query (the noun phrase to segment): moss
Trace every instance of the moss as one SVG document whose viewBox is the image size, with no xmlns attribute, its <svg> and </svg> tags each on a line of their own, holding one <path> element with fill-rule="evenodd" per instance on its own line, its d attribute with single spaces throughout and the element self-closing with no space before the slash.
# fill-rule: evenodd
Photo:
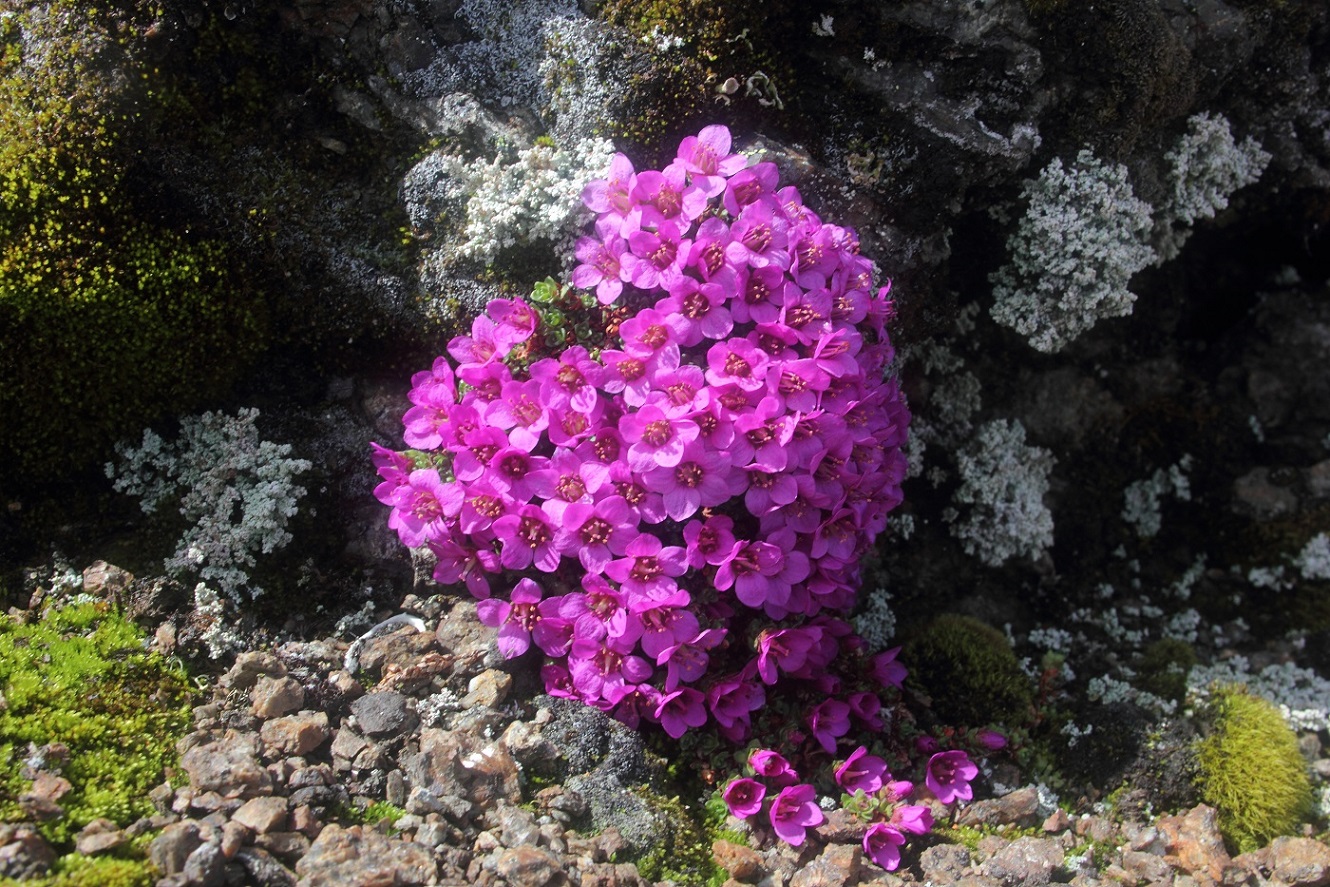
<svg viewBox="0 0 1330 887">
<path fill-rule="evenodd" d="M 28 481 L 42 481 L 104 460 L 112 442 L 136 431 L 166 410 L 218 395 L 261 346 L 267 333 L 264 306 L 235 270 L 237 264 L 221 241 L 160 226 L 161 209 L 140 205 L 127 177 L 135 152 L 130 135 L 140 123 L 137 71 L 114 24 L 73 0 L 59 0 L 5 16 L 0 26 L 0 337 L 8 344 L 0 360 L 0 461 Z"/>
<path fill-rule="evenodd" d="M 1196 653 L 1190 645 L 1178 639 L 1164 638 L 1154 642 L 1143 650 L 1134 667 L 1137 676 L 1137 687 L 1162 699 L 1182 703 L 1187 691 L 1186 676 L 1197 661 Z"/>
<path fill-rule="evenodd" d="M 58 859 L 50 876 L 18 882 L 25 887 L 149 887 L 156 882 L 155 872 L 150 863 L 142 859 L 125 859 L 105 856 L 87 857 L 72 853 Z"/>
<path fill-rule="evenodd" d="M 1004 635 L 992 627 L 974 618 L 955 614 L 943 614 L 914 634 L 904 647 L 900 659 L 910 670 L 909 682 L 914 689 L 920 690 L 931 699 L 933 713 L 945 723 L 958 726 L 980 726 L 988 724 L 1018 726 L 1029 722 L 1034 696 L 1034 687 L 1021 668 Z"/>
<path fill-rule="evenodd" d="M 717 819 L 710 810 L 698 811 L 682 802 L 678 796 L 668 797 L 643 789 L 639 792 L 651 806 L 666 817 L 671 826 L 671 833 L 669 838 L 635 860 L 640 875 L 649 882 L 672 881 L 684 887 L 720 885 L 728 875 L 712 859 L 712 845 L 717 838 L 723 836 L 734 841 L 735 835 L 721 830 L 722 819 Z"/>
<path fill-rule="evenodd" d="M 1294 834 L 1311 811 L 1312 791 L 1306 762 L 1299 751 L 1297 737 L 1273 704 L 1248 692 L 1244 687 L 1220 687 L 1212 697 L 1211 711 L 1214 721 L 1212 732 L 1197 744 L 1202 799 L 1219 811 L 1220 828 L 1227 842 L 1239 853 L 1259 849 L 1276 836 Z"/>
<path fill-rule="evenodd" d="M 18 800 L 30 786 L 24 767 L 30 749 L 60 743 L 69 750 L 58 771 L 73 787 L 58 801 L 64 815 L 39 825 L 43 836 L 59 850 L 72 850 L 73 835 L 94 819 L 106 818 L 123 827 L 154 811 L 147 792 L 163 781 L 167 767 L 175 762 L 175 742 L 189 728 L 190 688 L 184 672 L 158 655 L 144 652 L 143 637 L 136 627 L 102 603 L 90 602 L 51 607 L 27 624 L 10 617 L 0 617 L 0 688 L 7 705 L 0 711 L 0 821 L 21 821 L 27 818 Z"/>
</svg>

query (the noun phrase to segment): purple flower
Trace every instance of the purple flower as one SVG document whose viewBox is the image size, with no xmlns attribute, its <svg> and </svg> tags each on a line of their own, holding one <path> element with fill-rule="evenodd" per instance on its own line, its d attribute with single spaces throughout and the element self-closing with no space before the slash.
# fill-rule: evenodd
<svg viewBox="0 0 1330 887">
<path fill-rule="evenodd" d="M 756 774 L 780 786 L 790 785 L 797 781 L 798 775 L 785 758 L 777 752 L 764 749 L 757 749 L 750 753 L 748 764 Z"/>
<path fill-rule="evenodd" d="M 905 836 L 893 825 L 881 821 L 870 825 L 863 839 L 863 848 L 866 855 L 886 871 L 893 871 L 898 867 L 900 860 L 900 848 L 906 841 Z"/>
<path fill-rule="evenodd" d="M 766 386 L 765 378 L 769 359 L 767 354 L 747 339 L 731 339 L 718 342 L 708 349 L 706 379 L 713 385 L 733 384 L 746 391 L 758 391 Z"/>
<path fill-rule="evenodd" d="M 729 299 L 729 291 L 718 282 L 699 283 L 689 277 L 683 277 L 670 290 L 670 295 L 656 303 L 655 310 L 678 317 L 682 321 L 679 341 L 682 346 L 693 346 L 705 339 L 723 339 L 730 333 L 734 325 L 732 316 L 726 305 Z"/>
<path fill-rule="evenodd" d="M 603 180 L 594 180 L 586 185 L 582 193 L 582 200 L 586 206 L 606 219 L 621 220 L 629 214 L 633 205 L 630 192 L 635 182 L 634 168 L 630 159 L 622 153 L 616 153 L 611 162 L 607 178 Z"/>
<path fill-rule="evenodd" d="M 697 136 L 689 136 L 682 139 L 675 160 L 692 175 L 693 180 L 703 191 L 707 197 L 713 197 L 721 193 L 725 186 L 724 179 L 734 175 L 747 166 L 747 159 L 741 155 L 730 153 L 732 138 L 727 127 L 713 124 L 702 129 Z"/>
<path fill-rule="evenodd" d="M 507 514 L 494 521 L 493 530 L 502 545 L 500 561 L 506 569 L 522 570 L 534 565 L 543 572 L 552 572 L 557 569 L 561 554 L 554 544 L 555 529 L 548 514 L 536 506 L 528 504 L 519 506 L 515 512 Z"/>
<path fill-rule="evenodd" d="M 668 691 L 673 689 L 680 683 L 694 683 L 703 677 L 710 658 L 706 651 L 712 649 L 721 643 L 727 633 L 726 629 L 713 628 L 700 631 L 690 639 L 665 648 L 657 655 L 656 665 L 666 665 L 667 673 L 664 688 Z"/>
<path fill-rule="evenodd" d="M 498 557 L 493 551 L 461 545 L 451 539 L 429 540 L 428 545 L 437 558 L 432 575 L 435 581 L 445 585 L 464 581 L 469 592 L 480 601 L 490 597 L 490 588 L 485 573 L 497 573 L 501 570 Z"/>
<path fill-rule="evenodd" d="M 892 824 L 902 831 L 906 831 L 920 835 L 927 834 L 934 824 L 932 814 L 928 807 L 920 805 L 899 805 L 893 811 L 891 817 Z M 909 792 L 907 791 L 897 797 L 907 796 Z M 909 782 L 903 784 L 908 786 Z"/>
<path fill-rule="evenodd" d="M 785 274 L 779 266 L 771 265 L 758 268 L 742 267 L 738 269 L 735 290 L 738 297 L 731 300 L 730 309 L 735 321 L 741 323 L 766 323 L 778 320 L 786 298 L 792 298 L 799 292 L 798 288 Z"/>
<path fill-rule="evenodd" d="M 584 569 L 590 574 L 600 574 L 613 557 L 625 555 L 627 543 L 637 536 L 637 517 L 622 496 L 610 495 L 591 505 L 577 503 L 564 507 L 556 536 L 555 545 L 563 553 L 575 552 Z"/>
<path fill-rule="evenodd" d="M 689 727 L 698 728 L 706 723 L 707 718 L 703 693 L 691 687 L 682 687 L 662 694 L 654 712 L 667 734 L 676 739 L 681 737 Z"/>
<path fill-rule="evenodd" d="M 628 249 L 628 244 L 617 232 L 618 225 L 602 221 L 597 223 L 598 238 L 583 237 L 578 240 L 574 252 L 581 263 L 574 268 L 572 275 L 572 284 L 580 289 L 595 288 L 597 299 L 601 305 L 612 304 L 621 294 L 626 275 L 621 265 L 621 257 Z"/>
<path fill-rule="evenodd" d="M 837 750 L 837 739 L 850 731 L 850 706 L 844 702 L 834 699 L 826 699 L 812 708 L 806 718 L 806 722 L 817 741 L 828 754 L 834 755 Z"/>
<path fill-rule="evenodd" d="M 532 579 L 522 578 L 514 587 L 511 594 L 511 603 L 492 598 L 479 601 L 477 605 L 478 618 L 483 624 L 499 629 L 497 641 L 498 648 L 505 658 L 511 659 L 521 655 L 529 649 L 534 631 L 539 646 L 548 654 L 552 649 L 566 651 L 568 645 L 561 640 L 561 626 L 549 624 L 550 620 L 567 625 L 566 620 L 557 619 L 559 601 L 555 599 L 543 600 L 539 586 Z"/>
<path fill-rule="evenodd" d="M 762 685 L 753 681 L 750 676 L 742 673 L 718 680 L 707 690 L 707 701 L 713 717 L 722 728 L 731 729 L 747 724 L 750 713 L 761 707 L 765 702 L 765 692 Z"/>
<path fill-rule="evenodd" d="M 406 483 L 396 488 L 389 526 L 397 531 L 402 543 L 410 548 L 421 547 L 433 534 L 442 534 L 445 520 L 458 513 L 462 505 L 463 490 L 456 484 L 444 483 L 436 469 L 418 469 L 411 472 Z"/>
<path fill-rule="evenodd" d="M 881 700 L 875 693 L 865 691 L 852 694 L 846 700 L 850 706 L 853 715 L 869 729 L 876 732 L 884 729 L 884 723 L 880 716 Z"/>
<path fill-rule="evenodd" d="M 509 429 L 508 437 L 512 444 L 529 452 L 533 450 L 540 441 L 542 432 L 548 425 L 549 414 L 541 401 L 541 384 L 534 379 L 523 382 L 515 381 L 504 383 L 501 398 L 493 402 L 485 414 L 486 420 L 498 428 Z"/>
<path fill-rule="evenodd" d="M 976 742 L 982 747 L 991 751 L 996 751 L 1005 748 L 1008 744 L 1008 738 L 1001 733 L 990 729 L 984 729 L 977 732 L 975 736 Z"/>
<path fill-rule="evenodd" d="M 733 520 L 729 517 L 722 515 L 714 515 L 704 522 L 693 520 L 684 527 L 683 533 L 686 544 L 688 564 L 694 568 L 701 568 L 704 564 L 719 565 L 727 560 L 734 547 Z"/>
<path fill-rule="evenodd" d="M 884 777 L 887 773 L 887 766 L 885 761 L 879 757 L 868 754 L 865 746 L 858 746 L 835 772 L 835 781 L 845 792 L 852 794 L 860 790 L 870 795 L 875 793 L 882 787 Z"/>
<path fill-rule="evenodd" d="M 745 207 L 763 197 L 777 205 L 773 192 L 779 181 L 779 173 L 776 164 L 771 162 L 762 162 L 735 173 L 727 183 L 723 198 L 723 204 L 731 216 L 738 216 Z"/>
<path fill-rule="evenodd" d="M 788 242 L 788 222 L 777 211 L 772 201 L 757 201 L 745 207 L 730 229 L 731 241 L 726 250 L 727 258 L 736 265 L 748 265 L 752 267 L 778 267 L 784 269 L 790 265 L 790 256 L 786 249 Z"/>
<path fill-rule="evenodd" d="M 573 641 L 568 657 L 569 669 L 573 685 L 582 699 L 590 704 L 602 699 L 609 699 L 626 684 L 639 684 L 651 678 L 652 668 L 645 660 L 628 652 L 630 647 L 608 638 L 598 642 L 578 638 Z"/>
<path fill-rule="evenodd" d="M 673 521 L 685 521 L 700 509 L 720 505 L 741 492 L 746 481 L 745 474 L 733 469 L 726 454 L 706 449 L 695 441 L 686 445 L 680 462 L 672 467 L 655 467 L 643 472 L 643 482 L 647 489 L 662 494 L 666 513 Z"/>
<path fill-rule="evenodd" d="M 671 221 L 663 221 L 654 232 L 641 230 L 631 233 L 628 237 L 629 251 L 622 254 L 620 261 L 632 284 L 641 289 L 667 288 L 678 281 L 683 274 L 683 267 L 687 257 L 690 241 L 682 237 L 679 227 Z"/>
<path fill-rule="evenodd" d="M 793 672 L 804 668 L 809 653 L 816 643 L 818 630 L 807 628 L 792 628 L 788 629 L 765 630 L 759 635 L 757 644 L 758 648 L 757 671 L 766 685 L 775 685 L 778 671 Z"/>
<path fill-rule="evenodd" d="M 949 804 L 957 800 L 970 800 L 973 795 L 970 783 L 978 774 L 978 768 L 968 757 L 964 751 L 952 750 L 935 753 L 930 759 L 926 767 L 925 783 L 942 804 Z"/>
<path fill-rule="evenodd" d="M 908 673 L 907 669 L 895 660 L 901 649 L 899 646 L 877 654 L 870 659 L 870 675 L 883 687 L 894 687 L 902 690 L 904 680 Z"/>
<path fill-rule="evenodd" d="M 780 792 L 772 803 L 769 816 L 772 825 L 778 837 L 795 847 L 804 843 L 807 829 L 821 824 L 824 820 L 823 814 L 816 802 L 814 786 L 804 784 L 786 787 Z"/>
<path fill-rule="evenodd" d="M 706 210 L 708 195 L 695 185 L 687 184 L 687 174 L 684 167 L 675 163 L 660 171 L 645 171 L 638 174 L 631 195 L 635 207 L 628 220 L 629 226 L 636 230 L 645 227 L 660 227 L 664 222 L 689 224 Z"/>
<path fill-rule="evenodd" d="M 686 445 L 698 437 L 699 431 L 697 424 L 691 420 L 668 415 L 660 407 L 649 403 L 636 412 L 624 415 L 620 420 L 618 427 L 625 443 L 629 443 L 628 464 L 633 471 L 642 472 L 658 466 L 668 468 L 677 466 L 682 459 Z"/>
<path fill-rule="evenodd" d="M 543 403 L 550 408 L 570 406 L 574 409 L 586 413 L 594 411 L 598 404 L 599 395 L 596 389 L 605 371 L 602 365 L 591 358 L 583 346 L 573 346 L 563 351 L 557 359 L 547 358 L 531 365 L 529 372 L 532 379 L 543 384 L 541 390 Z"/>
<path fill-rule="evenodd" d="M 766 792 L 765 786 L 750 778 L 735 778 L 730 781 L 722 792 L 722 797 L 728 806 L 730 814 L 740 819 L 745 819 L 756 814 L 760 811 Z"/>
<path fill-rule="evenodd" d="M 625 557 L 611 561 L 605 568 L 605 574 L 620 585 L 624 592 L 662 599 L 674 590 L 675 584 L 671 577 L 682 576 L 687 569 L 683 548 L 675 546 L 664 546 L 658 537 L 648 533 L 641 533 L 625 547 Z"/>
</svg>

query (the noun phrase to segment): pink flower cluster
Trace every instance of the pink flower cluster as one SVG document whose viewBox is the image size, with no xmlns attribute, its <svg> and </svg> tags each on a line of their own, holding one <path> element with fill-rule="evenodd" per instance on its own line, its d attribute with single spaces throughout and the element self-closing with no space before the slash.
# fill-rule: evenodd
<svg viewBox="0 0 1330 887">
<path fill-rule="evenodd" d="M 675 160 L 661 171 L 636 171 L 627 156 L 616 155 L 607 178 L 587 185 L 583 201 L 598 214 L 594 236 L 580 240 L 572 283 L 596 294 L 606 336 L 536 360 L 549 317 L 524 300 L 495 300 L 432 366 L 412 378 L 403 454 L 376 446 L 375 461 L 383 481 L 376 491 L 404 545 L 433 551 L 437 582 L 466 584 L 508 658 L 539 647 L 547 692 L 597 706 L 629 724 L 656 722 L 673 738 L 711 723 L 729 740 L 746 742 L 769 688 L 787 679 L 810 683 L 820 701 L 806 712 L 808 735 L 830 756 L 854 724 L 881 730 L 879 689 L 899 686 L 904 674 L 892 650 L 871 660 L 865 680 L 841 681 L 831 664 L 844 652 L 862 653 L 862 642 L 841 618 L 855 603 L 860 563 L 901 497 L 908 412 L 895 383 L 882 378 L 893 353 L 884 327 L 892 307 L 852 229 L 823 223 L 792 187 L 780 187 L 776 167 L 732 153 L 729 130 L 713 125 L 682 141 Z M 805 791 L 781 791 L 771 817 L 787 841 L 815 818 Z"/>
</svg>

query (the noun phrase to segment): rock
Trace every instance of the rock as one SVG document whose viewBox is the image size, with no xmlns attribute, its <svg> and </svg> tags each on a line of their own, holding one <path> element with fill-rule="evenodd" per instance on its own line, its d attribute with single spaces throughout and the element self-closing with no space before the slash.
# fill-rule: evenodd
<svg viewBox="0 0 1330 887">
<path fill-rule="evenodd" d="M 258 736 L 228 730 L 221 739 L 191 747 L 181 755 L 180 765 L 189 776 L 191 786 L 197 793 L 216 792 L 223 797 L 243 799 L 272 794 L 272 777 L 258 762 Z"/>
<path fill-rule="evenodd" d="M 149 858 L 155 867 L 168 876 L 183 872 L 187 859 L 203 842 L 198 824 L 191 821 L 184 821 L 168 825 L 162 832 L 149 846 Z"/>
<path fill-rule="evenodd" d="M 321 746 L 331 735 L 327 715 L 323 712 L 306 712 L 277 718 L 264 722 L 260 731 L 261 738 L 270 751 L 279 756 L 303 756 Z"/>
<path fill-rule="evenodd" d="M 48 873 L 58 857 L 55 852 L 35 828 L 24 824 L 14 825 L 0 824 L 0 876 L 20 880 L 39 877 Z"/>
<path fill-rule="evenodd" d="M 428 851 L 419 845 L 388 838 L 373 830 L 367 830 L 360 826 L 345 828 L 329 824 L 296 865 L 296 873 L 303 887 L 343 887 L 350 884 L 367 885 L 392 885 L 396 887 L 413 887 L 430 883 L 437 877 L 437 868 Z"/>
<path fill-rule="evenodd" d="M 764 859 L 762 855 L 752 848 L 722 839 L 717 839 L 712 846 L 712 859 L 736 881 L 755 883 L 762 876 Z"/>
<path fill-rule="evenodd" d="M 304 690 L 300 683 L 290 676 L 274 677 L 263 675 L 258 678 L 251 692 L 251 707 L 254 714 L 261 718 L 268 719 L 278 717 L 300 709 L 304 703 Z"/>
<path fill-rule="evenodd" d="M 1055 834 L 1067 831 L 1072 827 L 1071 819 L 1065 810 L 1058 808 L 1044 820 L 1041 826 L 1042 831 L 1049 834 Z"/>
<path fill-rule="evenodd" d="M 134 579 L 133 575 L 125 570 L 98 559 L 83 571 L 82 586 L 85 593 L 112 600 L 118 600 Z"/>
<path fill-rule="evenodd" d="M 286 798 L 276 797 L 262 797 L 251 799 L 232 815 L 232 821 L 242 824 L 257 834 L 263 834 L 281 829 L 286 823 L 288 816 L 288 806 Z"/>
<path fill-rule="evenodd" d="M 227 689 L 246 690 L 252 689 L 260 677 L 280 678 L 287 676 L 287 668 L 279 658 L 270 652 L 258 651 L 247 651 L 238 653 L 234 665 L 219 681 L 220 686 Z"/>
<path fill-rule="evenodd" d="M 440 620 L 435 635 L 442 650 L 454 657 L 453 674 L 469 679 L 488 668 L 500 668 L 504 661 L 493 640 L 492 630 L 480 622 L 476 612 L 475 602 L 470 600 L 459 600 L 450 612 Z"/>
<path fill-rule="evenodd" d="M 409 732 L 414 729 L 420 721 L 407 697 L 395 691 L 376 691 L 368 694 L 352 702 L 350 708 L 361 731 L 368 736 L 379 736 Z"/>
<path fill-rule="evenodd" d="M 127 843 L 129 839 L 115 823 L 107 819 L 99 818 L 88 823 L 76 836 L 75 848 L 78 853 L 88 856 L 114 849 Z"/>
<path fill-rule="evenodd" d="M 181 873 L 192 887 L 221 887 L 225 882 L 225 871 L 226 861 L 221 848 L 220 841 L 208 841 L 197 847 L 188 857 Z"/>
<path fill-rule="evenodd" d="M 178 581 L 164 577 L 155 577 L 147 579 L 133 579 L 122 594 L 125 617 L 141 625 L 161 624 L 170 626 L 171 641 L 173 646 L 176 627 L 173 623 L 161 622 L 183 607 L 188 605 L 190 598 L 185 589 Z"/>
<path fill-rule="evenodd" d="M 462 704 L 467 707 L 480 707 L 497 708 L 507 697 L 511 689 L 513 680 L 511 675 L 496 669 L 488 669 L 469 680 L 467 695 L 462 699 Z"/>
<path fill-rule="evenodd" d="M 254 834 L 250 828 L 238 821 L 232 820 L 225 823 L 222 828 L 221 839 L 221 845 L 223 856 L 229 861 L 235 858 L 241 849 L 252 841 Z"/>
<path fill-rule="evenodd" d="M 532 813 L 524 809 L 506 804 L 502 804 L 490 814 L 490 821 L 494 822 L 499 834 L 500 844 L 505 847 L 513 848 L 525 845 L 535 845 L 541 842 L 541 830 Z"/>
<path fill-rule="evenodd" d="M 255 837 L 254 845 L 279 859 L 293 864 L 308 853 L 311 846 L 311 839 L 305 834 L 294 831 L 275 831 Z"/>
<path fill-rule="evenodd" d="M 858 884 L 860 870 L 863 860 L 863 851 L 860 845 L 839 845 L 833 844 L 827 846 L 818 858 L 798 870 L 789 882 L 790 887 L 841 887 Z"/>
<path fill-rule="evenodd" d="M 1120 864 L 1122 869 L 1138 883 L 1143 881 L 1149 883 L 1165 883 L 1171 880 L 1172 870 L 1162 856 L 1134 850 L 1124 850 Z"/>
<path fill-rule="evenodd" d="M 433 795 L 463 798 L 482 808 L 490 808 L 503 799 L 515 805 L 522 801 L 517 763 L 500 743 L 485 742 L 468 733 L 426 728 L 420 732 L 419 752 L 402 755 L 402 769 L 412 787 L 428 789 Z"/>
<path fill-rule="evenodd" d="M 388 666 L 404 669 L 419 662 L 428 652 L 438 652 L 438 643 L 434 634 L 417 630 L 409 624 L 393 632 L 367 640 L 359 656 L 359 668 L 372 678 L 376 679 L 382 676 Z"/>
<path fill-rule="evenodd" d="M 19 805 L 27 816 L 39 821 L 46 821 L 58 818 L 65 813 L 57 802 L 72 789 L 72 785 L 67 779 L 46 770 L 36 773 L 30 788 L 19 796 Z"/>
<path fill-rule="evenodd" d="M 821 838 L 829 843 L 837 843 L 848 844 L 861 842 L 867 830 L 867 824 L 862 820 L 849 811 L 839 808 L 827 813 L 823 823 L 816 828 L 817 833 Z"/>
<path fill-rule="evenodd" d="M 1030 827 L 1038 823 L 1039 801 L 1037 788 L 1030 786 L 1012 791 L 998 798 L 982 799 L 966 806 L 960 811 L 957 821 L 964 826 L 980 826 L 1015 825 L 1023 827 Z"/>
<path fill-rule="evenodd" d="M 1050 882 L 1055 871 L 1063 865 L 1064 853 L 1060 845 L 1052 838 L 1020 837 L 997 852 L 982 865 L 983 873 L 1002 882 L 1007 887 L 1040 887 Z"/>
<path fill-rule="evenodd" d="M 1233 482 L 1234 508 L 1238 513 L 1249 515 L 1260 521 L 1268 521 L 1297 510 L 1298 498 L 1293 490 L 1274 482 L 1271 469 L 1264 467 L 1256 467 Z"/>
<path fill-rule="evenodd" d="M 1218 824 L 1217 811 L 1206 805 L 1200 805 L 1181 814 L 1160 818 L 1156 824 L 1167 842 L 1166 861 L 1192 875 L 1203 875 L 1215 881 L 1220 881 L 1224 868 L 1232 862 L 1225 848 Z"/>
<path fill-rule="evenodd" d="M 295 887 L 297 880 L 295 874 L 284 866 L 263 849 L 246 847 L 240 850 L 235 859 L 242 867 L 247 877 L 246 883 L 252 887 Z"/>
<path fill-rule="evenodd" d="M 952 883 L 973 871 L 968 851 L 962 846 L 951 844 L 940 844 L 926 849 L 920 854 L 919 865 L 926 880 L 938 883 Z"/>
<path fill-rule="evenodd" d="M 336 731 L 330 750 L 333 758 L 334 770 L 349 770 L 360 753 L 370 744 L 367 739 L 348 726 L 344 725 Z"/>
<path fill-rule="evenodd" d="M 1234 862 L 1253 874 L 1279 887 L 1323 887 L 1330 884 L 1330 848 L 1320 841 L 1303 837 L 1280 837 L 1275 839 L 1266 848 L 1234 858 Z"/>
<path fill-rule="evenodd" d="M 483 868 L 500 876 L 512 885 L 545 885 L 551 887 L 568 883 L 558 856 L 546 849 L 527 846 L 526 847 L 502 848 L 494 851 L 482 864 Z"/>
</svg>

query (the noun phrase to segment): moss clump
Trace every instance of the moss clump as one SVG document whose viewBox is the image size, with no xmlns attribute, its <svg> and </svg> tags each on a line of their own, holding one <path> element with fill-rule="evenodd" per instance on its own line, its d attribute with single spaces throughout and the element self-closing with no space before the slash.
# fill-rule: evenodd
<svg viewBox="0 0 1330 887">
<path fill-rule="evenodd" d="M 1276 836 L 1293 834 L 1311 811 L 1312 795 L 1307 765 L 1298 748 L 1297 737 L 1273 703 L 1249 693 L 1243 686 L 1220 687 L 1212 697 L 1211 710 L 1214 721 L 1212 732 L 1196 745 L 1203 800 L 1219 811 L 1220 827 L 1227 842 L 1240 853 L 1259 849 Z"/>
<path fill-rule="evenodd" d="M 154 812 L 148 794 L 175 759 L 175 741 L 187 731 L 190 720 L 191 689 L 183 671 L 156 654 L 146 653 L 139 629 L 101 602 L 87 602 L 50 607 L 29 623 L 7 616 L 0 617 L 0 689 L 6 704 L 0 711 L 0 822 L 29 820 L 19 799 L 31 787 L 28 761 L 32 750 L 61 745 L 68 751 L 47 751 L 45 768 L 59 772 L 73 787 L 57 801 L 63 814 L 39 824 L 40 833 L 58 850 L 70 851 L 74 835 L 95 818 L 106 818 L 123 827 Z M 104 874 L 59 883 L 114 883 L 117 879 Z M 60 865 L 71 879 L 83 866 L 63 861 Z"/>
<path fill-rule="evenodd" d="M 909 680 L 913 687 L 931 698 L 933 713 L 945 723 L 960 726 L 978 726 L 992 723 L 1017 727 L 1029 721 L 1035 688 L 1020 666 L 1004 634 L 975 618 L 954 614 L 942 614 L 913 636 L 905 645 L 900 659 L 910 670 Z"/>
<path fill-rule="evenodd" d="M 234 260 L 219 240 L 162 227 L 163 208 L 142 205 L 129 177 L 136 157 L 131 136 L 140 125 L 141 82 L 148 74 L 137 67 L 117 26 L 86 4 L 58 0 L 6 14 L 0 21 L 0 339 L 6 343 L 0 362 L 0 460 L 18 481 L 43 481 L 104 460 L 113 441 L 135 432 L 168 408 L 178 408 L 222 392 L 265 341 L 266 321 L 262 303 L 242 282 Z"/>
<path fill-rule="evenodd" d="M 691 887 L 705 887 L 722 884 L 727 875 L 712 859 L 712 844 L 717 837 L 721 837 L 720 828 L 723 818 L 718 819 L 710 808 L 703 811 L 706 821 L 691 807 L 682 803 L 678 796 L 668 797 L 643 789 L 640 793 L 653 809 L 667 818 L 670 825 L 670 837 L 635 860 L 640 875 L 649 882 L 670 881 Z M 727 832 L 726 838 L 732 840 L 737 836 Z"/>
<path fill-rule="evenodd" d="M 1138 688 L 1165 700 L 1170 700 L 1181 703 L 1187 692 L 1186 678 L 1191 668 L 1197 664 L 1196 653 L 1190 645 L 1178 639 L 1166 638 L 1155 641 L 1144 649 L 1135 666 Z"/>
</svg>

